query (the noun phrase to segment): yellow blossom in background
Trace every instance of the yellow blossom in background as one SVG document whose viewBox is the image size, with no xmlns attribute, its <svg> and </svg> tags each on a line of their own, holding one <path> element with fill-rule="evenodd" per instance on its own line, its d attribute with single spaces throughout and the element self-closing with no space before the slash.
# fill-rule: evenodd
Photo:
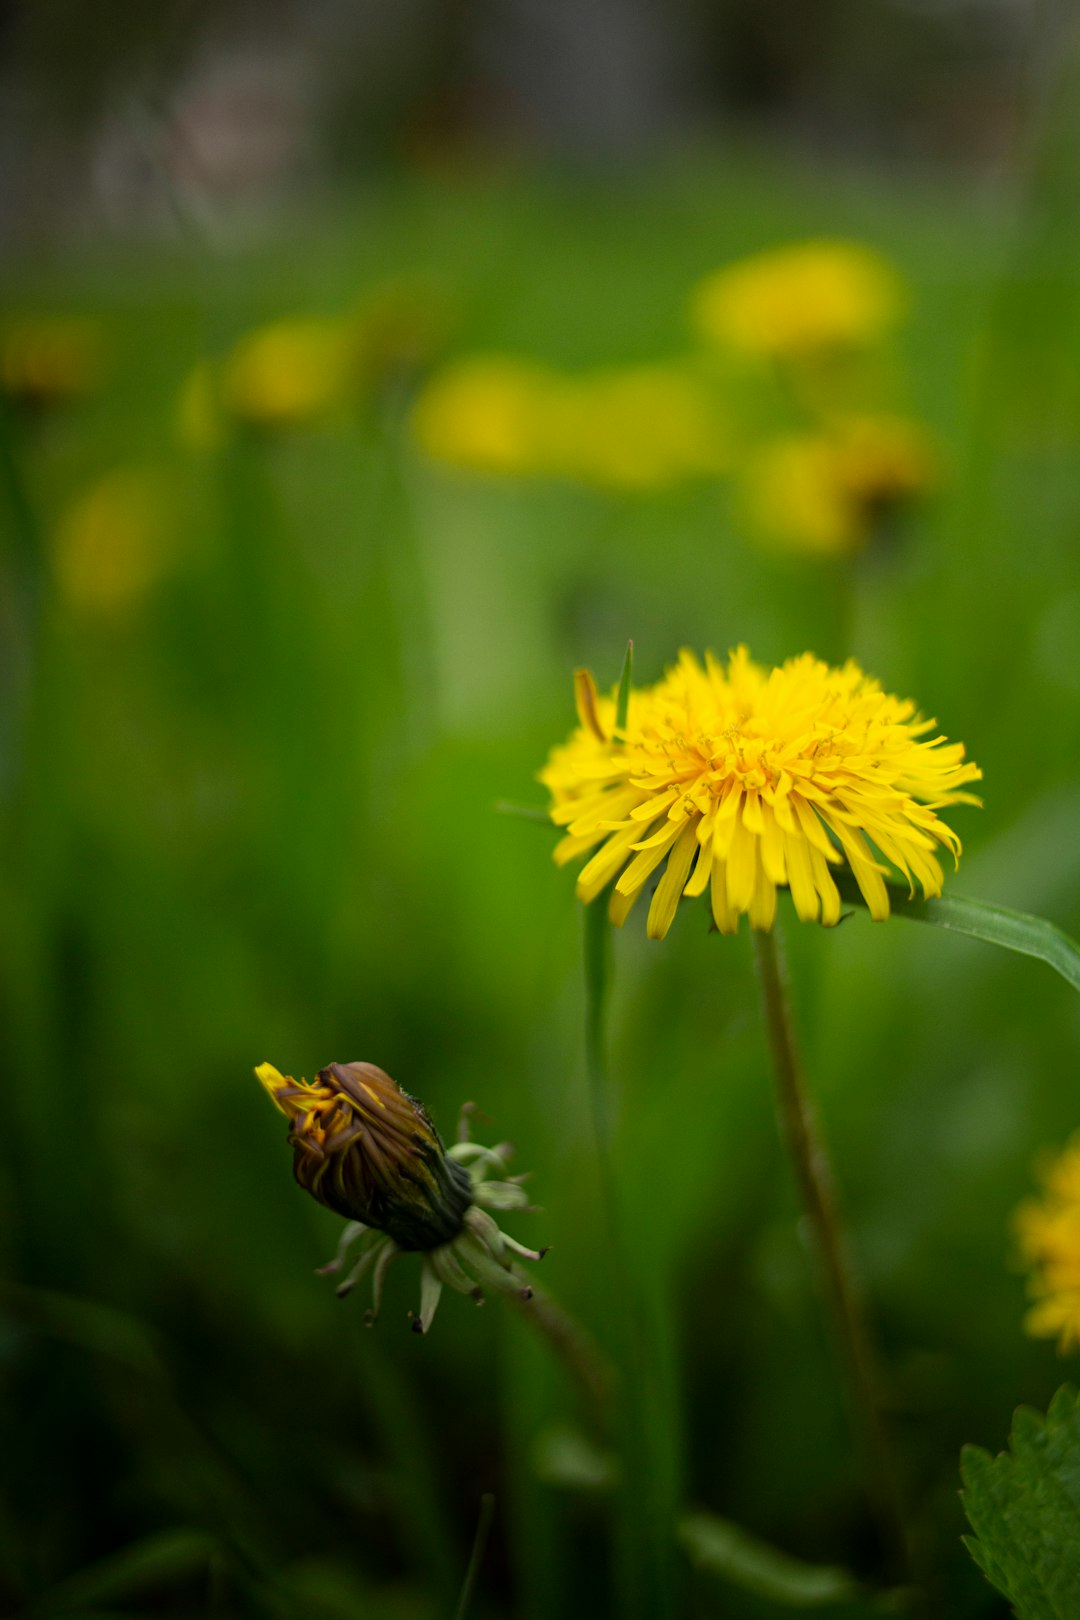
<svg viewBox="0 0 1080 1620">
<path fill-rule="evenodd" d="M 1056 1338 L 1061 1352 L 1080 1348 L 1080 1133 L 1074 1136 L 1063 1152 L 1041 1168 L 1042 1197 L 1023 1202 L 1014 1215 L 1014 1228 L 1022 1258 L 1031 1271 L 1029 1290 L 1035 1302 L 1028 1312 L 1023 1326 L 1030 1336 Z"/>
<path fill-rule="evenodd" d="M 431 378 L 416 400 L 411 421 L 413 434 L 422 451 L 435 459 L 476 472 L 524 476 L 549 471 L 550 453 L 546 448 L 544 424 L 549 421 L 557 388 L 555 378 L 546 368 L 530 361 L 495 355 L 466 358 L 447 366 Z"/>
<path fill-rule="evenodd" d="M 730 464 L 729 435 L 722 430 L 719 414 L 706 385 L 694 373 L 675 364 L 661 363 L 599 371 L 561 379 L 547 426 L 553 472 L 604 488 L 631 491 L 661 489 L 699 478 L 719 476 Z"/>
<path fill-rule="evenodd" d="M 249 425 L 270 430 L 302 424 L 334 412 L 348 397 L 353 383 L 354 357 L 348 330 L 341 321 L 311 317 L 298 317 L 277 321 L 258 328 L 240 340 L 222 364 L 220 400 L 225 414 Z"/>
<path fill-rule="evenodd" d="M 858 349 L 878 340 L 901 317 L 906 301 L 903 285 L 895 269 L 872 249 L 856 242 L 816 240 L 774 248 L 716 271 L 701 282 L 691 297 L 691 317 L 696 330 L 707 341 L 746 355 L 797 361 L 840 350 Z"/>
<path fill-rule="evenodd" d="M 218 369 L 209 360 L 202 360 L 193 367 L 182 384 L 176 408 L 176 432 L 181 443 L 195 450 L 211 450 L 220 446 L 227 434 L 221 398 L 221 383 Z"/>
<path fill-rule="evenodd" d="M 59 589 L 72 605 L 88 613 L 107 616 L 119 615 L 137 605 L 172 567 L 178 546 L 175 516 L 177 492 L 167 475 L 154 468 L 125 467 L 113 470 L 77 497 L 60 517 L 52 542 L 52 567 Z"/>
<path fill-rule="evenodd" d="M 961 841 L 935 812 L 948 805 L 979 802 L 960 789 L 982 775 L 959 744 L 948 745 L 910 701 L 889 695 L 852 661 L 835 669 L 807 653 L 771 670 L 758 665 L 739 647 L 724 665 L 708 654 L 704 666 L 687 650 L 656 685 L 631 692 L 625 731 L 615 729 L 615 700 L 601 698 L 587 670 L 576 676 L 579 725 L 566 744 L 553 750 L 539 778 L 551 792 L 550 818 L 567 832 L 554 852 L 558 864 L 589 855 L 576 884 L 580 899 L 591 903 L 614 881 L 609 908 L 612 921 L 621 925 L 653 874 L 666 862 L 647 916 L 649 937 L 665 937 L 680 899 L 708 893 L 717 929 L 732 934 L 744 912 L 756 930 L 772 927 L 778 887 L 789 886 L 799 918 L 831 925 L 840 919 L 840 897 L 830 868 L 848 865 L 875 920 L 890 915 L 885 878 L 893 868 L 928 897 L 941 894 L 943 877 L 935 852 L 939 844 L 958 859 Z"/>
<path fill-rule="evenodd" d="M 92 391 L 99 381 L 102 364 L 101 336 L 92 322 L 72 317 L 35 316 L 14 322 L 0 334 L 0 390 L 9 398 L 32 407 L 60 404 L 79 398 Z"/>
<path fill-rule="evenodd" d="M 841 555 L 856 551 L 869 540 L 879 522 L 894 510 L 933 489 L 938 467 L 927 434 L 917 423 L 896 416 L 861 416 L 833 424 L 828 430 L 792 433 L 767 442 L 748 458 L 743 474 L 743 496 L 749 526 L 765 539 L 791 549 L 824 556 Z"/>
<path fill-rule="evenodd" d="M 449 366 L 430 380 L 413 409 L 413 432 L 422 449 L 432 458 L 475 471 L 522 477 L 549 477 L 631 492 L 659 489 L 724 472 L 730 463 L 729 442 L 707 384 L 688 369 L 671 362 L 570 374 L 560 373 L 533 362 L 501 357 L 474 357 Z"/>
<path fill-rule="evenodd" d="M 453 311 L 448 301 L 422 279 L 402 278 L 388 281 L 367 291 L 345 322 L 359 375 L 374 385 L 413 376 L 425 369 L 443 348 L 453 324 Z"/>
</svg>

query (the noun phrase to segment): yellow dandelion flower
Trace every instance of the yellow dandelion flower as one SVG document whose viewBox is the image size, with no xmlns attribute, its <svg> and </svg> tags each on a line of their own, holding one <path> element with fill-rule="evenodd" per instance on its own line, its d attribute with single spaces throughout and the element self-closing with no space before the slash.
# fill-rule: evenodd
<svg viewBox="0 0 1080 1620">
<path fill-rule="evenodd" d="M 241 340 L 223 362 L 220 383 L 220 400 L 225 413 L 238 421 L 265 430 L 287 428 L 327 416 L 347 400 L 353 383 L 354 361 L 353 345 L 345 325 L 340 321 L 310 317 L 299 317 L 277 321 L 256 329 Z"/>
<path fill-rule="evenodd" d="M 1034 1337 L 1056 1338 L 1061 1353 L 1080 1348 L 1080 1133 L 1076 1134 L 1062 1153 L 1041 1168 L 1042 1198 L 1024 1201 L 1015 1212 L 1013 1224 L 1022 1259 L 1031 1272 L 1029 1291 L 1034 1301 L 1024 1320 L 1025 1332 Z"/>
<path fill-rule="evenodd" d="M 754 929 L 769 930 L 774 919 L 777 887 L 789 887 L 799 918 L 832 926 L 840 917 L 840 896 L 830 868 L 848 865 L 875 920 L 890 915 L 885 877 L 893 868 L 928 897 L 941 894 L 943 874 L 935 852 L 939 844 L 958 859 L 961 841 L 935 812 L 952 804 L 980 802 L 960 789 L 982 775 L 959 744 L 948 744 L 908 701 L 889 695 L 852 661 L 835 669 L 807 653 L 770 670 L 756 664 L 740 646 L 724 665 L 708 654 L 703 665 L 687 650 L 655 686 L 631 691 L 625 729 L 615 727 L 615 699 L 600 697 L 587 670 L 576 675 L 579 725 L 566 744 L 553 750 L 539 778 L 551 792 L 550 818 L 566 831 L 554 854 L 559 865 L 588 854 L 576 888 L 586 904 L 614 883 L 608 913 L 620 926 L 652 876 L 667 862 L 647 915 L 649 937 L 662 938 L 671 926 L 680 898 L 709 894 L 717 929 L 734 933 L 744 912 Z"/>
<path fill-rule="evenodd" d="M 473 470 L 512 476 L 557 478 L 614 490 L 646 491 L 721 473 L 730 463 L 730 450 L 708 387 L 690 370 L 670 362 L 565 375 L 526 360 L 478 356 L 446 368 L 427 385 L 413 410 L 413 432 L 422 449 L 436 459 Z"/>
<path fill-rule="evenodd" d="M 919 424 L 897 416 L 860 416 L 835 423 L 826 431 L 788 434 L 764 444 L 747 462 L 743 476 L 743 494 L 748 523 L 762 538 L 780 546 L 822 556 L 846 555 L 863 547 L 883 517 L 933 489 L 937 474 L 936 461 L 927 435 Z"/>
<path fill-rule="evenodd" d="M 691 297 L 691 321 L 704 339 L 747 355 L 799 360 L 832 351 L 861 348 L 881 337 L 899 318 L 905 306 L 904 288 L 893 266 L 866 245 L 847 241 L 815 240 L 772 249 L 719 270 L 701 282 Z"/>
<path fill-rule="evenodd" d="M 99 381 L 102 362 L 101 340 L 97 328 L 88 321 L 72 317 L 40 316 L 13 322 L 0 337 L 0 391 L 19 403 L 35 408 L 65 403 L 88 394 Z"/>
<path fill-rule="evenodd" d="M 428 381 L 415 403 L 411 420 L 412 432 L 421 449 L 432 458 L 476 472 L 522 476 L 550 471 L 549 427 L 557 381 L 549 370 L 531 361 L 494 355 L 469 357 L 447 366 Z"/>
<path fill-rule="evenodd" d="M 553 473 L 603 488 L 630 492 L 656 490 L 725 472 L 730 464 L 729 436 L 724 432 L 717 407 L 705 383 L 690 370 L 669 362 L 591 372 L 561 379 L 562 387 L 550 395 L 549 414 L 543 425 L 550 447 L 549 462 Z"/>
<path fill-rule="evenodd" d="M 125 467 L 112 470 L 77 497 L 62 514 L 52 541 L 52 566 L 59 588 L 74 606 L 92 615 L 113 616 L 128 612 L 147 596 L 174 564 L 178 540 L 175 516 L 177 491 L 168 476 L 157 468 Z"/>
</svg>

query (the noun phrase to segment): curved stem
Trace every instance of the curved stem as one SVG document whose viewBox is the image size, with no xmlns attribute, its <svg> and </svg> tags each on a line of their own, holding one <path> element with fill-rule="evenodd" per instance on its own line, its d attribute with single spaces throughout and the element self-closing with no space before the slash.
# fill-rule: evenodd
<svg viewBox="0 0 1080 1620">
<path fill-rule="evenodd" d="M 515 1266 L 513 1276 L 531 1289 L 531 1297 L 520 1300 L 521 1316 L 547 1343 L 549 1347 L 562 1362 L 606 1423 L 610 1421 L 616 1385 L 615 1368 L 587 1331 L 567 1310 L 536 1284 L 531 1274 L 527 1275 Z"/>
<path fill-rule="evenodd" d="M 903 1581 L 910 1577 L 907 1538 L 889 1439 L 882 1418 L 875 1360 L 851 1257 L 839 1213 L 830 1164 L 798 1054 L 788 1002 L 785 971 L 776 932 L 755 932 L 753 937 L 774 1081 L 780 1131 L 795 1172 L 798 1189 L 817 1253 L 822 1293 L 846 1375 L 850 1404 L 864 1460 L 868 1492 L 888 1576 Z"/>
</svg>

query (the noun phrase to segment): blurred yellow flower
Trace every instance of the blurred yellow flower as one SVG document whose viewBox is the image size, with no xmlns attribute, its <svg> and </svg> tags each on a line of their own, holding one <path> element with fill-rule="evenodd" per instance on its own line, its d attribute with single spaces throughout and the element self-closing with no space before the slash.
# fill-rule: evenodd
<svg viewBox="0 0 1080 1620">
<path fill-rule="evenodd" d="M 1076 1134 L 1061 1154 L 1042 1167 L 1039 1178 L 1043 1186 L 1042 1198 L 1024 1201 L 1014 1214 L 1014 1228 L 1023 1260 L 1032 1271 L 1028 1290 L 1035 1301 L 1025 1317 L 1024 1330 L 1033 1337 L 1056 1338 L 1061 1353 L 1080 1348 L 1080 1133 Z"/>
<path fill-rule="evenodd" d="M 539 778 L 552 794 L 551 819 L 567 831 L 554 853 L 559 864 L 592 852 L 577 881 L 578 896 L 588 904 L 614 881 L 608 912 L 620 926 L 653 873 L 667 860 L 647 917 L 649 937 L 662 939 L 670 927 L 680 898 L 710 893 L 713 918 L 720 932 L 734 933 L 744 912 L 759 931 L 772 927 L 778 886 L 789 886 L 799 918 L 832 926 L 840 917 L 840 896 L 829 867 L 847 862 L 875 919 L 890 915 L 885 877 L 893 867 L 928 896 L 940 895 L 944 878 L 934 850 L 940 844 L 956 859 L 962 849 L 958 837 L 934 812 L 945 805 L 978 802 L 960 788 L 982 775 L 959 744 L 947 745 L 910 702 L 887 694 L 853 662 L 834 669 L 807 653 L 770 670 L 759 666 L 739 647 L 724 666 L 708 654 L 704 666 L 687 650 L 656 685 L 631 692 L 625 731 L 615 728 L 615 700 L 601 698 L 587 670 L 576 675 L 579 725 L 566 744 L 553 750 Z"/>
<path fill-rule="evenodd" d="M 270 430 L 302 424 L 330 413 L 348 397 L 353 378 L 354 356 L 347 327 L 340 321 L 310 317 L 300 317 L 272 322 L 245 335 L 226 358 L 222 368 L 220 397 L 225 414 L 252 426 Z"/>
<path fill-rule="evenodd" d="M 170 569 L 176 554 L 177 536 L 175 524 L 176 491 L 168 477 L 156 468 L 125 467 L 113 470 L 76 498 L 63 514 L 53 537 L 52 566 L 59 588 L 72 604 L 92 614 L 118 615 L 138 604 Z"/>
<path fill-rule="evenodd" d="M 905 304 L 903 284 L 890 264 L 870 248 L 856 242 L 815 240 L 771 249 L 714 272 L 700 283 L 691 297 L 691 318 L 696 329 L 704 339 L 747 355 L 796 360 L 864 346 L 876 340 L 899 319 Z"/>
<path fill-rule="evenodd" d="M 550 471 L 545 431 L 557 392 L 556 378 L 545 368 L 530 361 L 495 355 L 462 359 L 433 376 L 418 397 L 412 413 L 412 431 L 421 449 L 433 458 L 477 472 L 520 475 Z"/>
<path fill-rule="evenodd" d="M 33 407 L 61 404 L 88 394 L 98 384 L 102 362 L 102 349 L 99 331 L 91 322 L 75 317 L 27 317 L 10 325 L 0 336 L 0 391 L 15 401 Z"/>
<path fill-rule="evenodd" d="M 893 510 L 933 488 L 937 474 L 936 461 L 925 431 L 915 422 L 892 416 L 863 416 L 836 423 L 827 430 L 789 434 L 765 443 L 748 460 L 742 477 L 748 522 L 762 537 L 790 549 L 827 556 L 845 554 L 859 549 L 872 535 L 877 524 Z"/>
<path fill-rule="evenodd" d="M 697 478 L 717 476 L 727 470 L 731 458 L 728 437 L 722 429 L 718 411 L 705 384 L 690 371 L 673 364 L 659 363 L 593 372 L 563 379 L 559 398 L 553 401 L 549 429 L 553 472 L 604 488 L 629 491 L 661 489 Z"/>
<path fill-rule="evenodd" d="M 477 356 L 447 367 L 427 384 L 413 411 L 413 431 L 422 449 L 432 457 L 470 470 L 514 476 L 541 476 L 588 483 L 600 488 L 634 492 L 664 488 L 691 479 L 718 475 L 730 464 L 730 450 L 708 387 L 686 367 L 662 363 L 573 374 L 558 373 L 531 361 Z"/>
</svg>

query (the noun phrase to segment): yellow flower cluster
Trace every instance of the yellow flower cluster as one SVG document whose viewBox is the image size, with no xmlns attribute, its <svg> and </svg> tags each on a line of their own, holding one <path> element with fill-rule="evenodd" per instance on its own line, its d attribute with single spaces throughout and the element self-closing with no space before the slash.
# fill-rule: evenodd
<svg viewBox="0 0 1080 1620">
<path fill-rule="evenodd" d="M 848 241 L 815 240 L 766 251 L 715 272 L 700 283 L 692 298 L 691 315 L 702 338 L 744 354 L 789 360 L 860 347 L 875 340 L 897 322 L 906 303 L 903 285 L 890 264 L 867 246 Z"/>
<path fill-rule="evenodd" d="M 887 694 L 853 662 L 836 669 L 807 654 L 766 670 L 739 647 L 725 664 L 685 652 L 657 684 L 630 693 L 626 727 L 616 727 L 615 700 L 600 697 L 587 671 L 577 675 L 578 727 L 566 744 L 553 750 L 540 778 L 551 794 L 550 818 L 566 831 L 554 854 L 560 864 L 588 854 L 576 886 L 580 899 L 591 903 L 612 883 L 609 916 L 620 926 L 655 871 L 668 862 L 653 894 L 647 925 L 650 938 L 665 937 L 681 899 L 708 894 L 718 930 L 733 933 L 745 913 L 754 929 L 769 930 L 774 919 L 777 888 L 788 886 L 799 918 L 832 926 L 840 917 L 841 901 L 831 868 L 848 865 L 875 920 L 890 914 L 885 877 L 892 868 L 929 897 L 941 894 L 943 875 L 935 853 L 939 845 L 958 858 L 961 841 L 936 813 L 941 807 L 978 801 L 962 789 L 981 775 L 960 744 L 948 744 L 909 702 Z"/>
<path fill-rule="evenodd" d="M 933 488 L 936 477 L 936 459 L 926 433 L 916 423 L 896 416 L 858 416 L 834 422 L 824 429 L 784 435 L 767 442 L 748 459 L 743 481 L 747 518 L 763 538 L 781 545 L 796 544 L 806 552 L 824 556 L 845 555 L 864 545 L 883 516 Z"/>
<path fill-rule="evenodd" d="M 1024 1322 L 1026 1332 L 1035 1337 L 1056 1338 L 1062 1353 L 1080 1348 L 1080 1133 L 1076 1134 L 1062 1153 L 1041 1169 L 1042 1197 L 1022 1203 L 1014 1216 L 1014 1228 L 1024 1263 L 1031 1269 L 1030 1292 L 1034 1300 Z"/>
<path fill-rule="evenodd" d="M 177 412 L 177 429 L 182 440 L 195 448 L 211 448 L 222 441 L 231 422 L 269 433 L 334 419 L 386 380 L 424 365 L 443 335 L 444 311 L 423 288 L 393 283 L 375 291 L 352 312 L 336 317 L 298 316 L 273 321 L 247 332 L 220 361 L 202 361 L 193 368 L 182 387 Z"/>
<path fill-rule="evenodd" d="M 524 360 L 494 355 L 465 358 L 432 378 L 417 400 L 411 423 L 419 446 L 434 459 L 476 472 L 573 480 L 613 490 L 645 491 L 722 473 L 730 462 L 730 450 L 717 404 L 708 385 L 687 366 L 664 364 L 567 374 Z"/>
</svg>

